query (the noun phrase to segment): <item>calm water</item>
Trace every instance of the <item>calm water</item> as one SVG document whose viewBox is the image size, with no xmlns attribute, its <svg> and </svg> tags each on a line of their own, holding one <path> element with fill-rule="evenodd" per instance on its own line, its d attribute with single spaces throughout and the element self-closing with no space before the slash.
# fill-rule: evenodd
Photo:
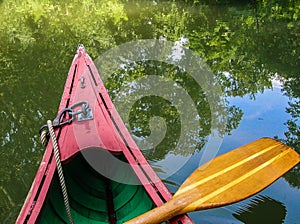
<svg viewBox="0 0 300 224">
<path fill-rule="evenodd" d="M 30 187 L 44 150 L 39 141 L 38 130 L 45 121 L 54 117 L 59 103 L 67 73 L 78 44 L 82 42 L 94 60 L 110 49 L 121 44 L 140 39 L 160 39 L 167 40 L 188 48 L 208 64 L 222 89 L 226 108 L 228 112 L 227 123 L 220 132 L 224 135 L 218 155 L 262 137 L 275 137 L 289 144 L 299 150 L 300 85 L 299 68 L 300 54 L 299 29 L 299 10 L 293 10 L 299 3 L 277 5 L 270 3 L 264 6 L 256 5 L 206 5 L 167 1 L 106 1 L 95 3 L 89 0 L 60 3 L 45 1 L 36 2 L 30 0 L 16 3 L 1 0 L 0 31 L 0 173 L 0 223 L 14 223 Z M 109 76 L 105 83 L 114 102 L 120 102 L 119 97 L 126 86 L 132 87 L 128 93 L 136 88 L 136 80 L 151 75 L 166 77 L 184 88 L 194 103 L 197 114 L 196 118 L 191 118 L 191 122 L 197 122 L 199 129 L 190 135 L 194 145 L 193 149 L 176 150 L 181 132 L 180 114 L 176 110 L 176 106 L 161 97 L 145 97 L 134 104 L 127 123 L 141 148 L 152 150 L 144 150 L 146 156 L 173 193 L 191 172 L 198 166 L 210 135 L 210 128 L 212 124 L 211 113 L 204 92 L 185 70 L 166 63 L 151 61 L 142 61 L 119 66 L 119 70 Z M 231 206 L 190 214 L 196 223 L 300 223 L 300 176 L 299 168 L 293 170 L 255 197 Z M 162 139 L 155 139 L 154 145 L 149 139 L 152 133 L 164 134 Z M 247 212 L 236 214 L 244 208 L 248 208 Z M 266 217 L 272 217 L 272 221 L 266 221 Z M 136 52 L 142 56 L 144 52 Z M 180 168 L 174 164 L 180 164 Z"/>
</svg>

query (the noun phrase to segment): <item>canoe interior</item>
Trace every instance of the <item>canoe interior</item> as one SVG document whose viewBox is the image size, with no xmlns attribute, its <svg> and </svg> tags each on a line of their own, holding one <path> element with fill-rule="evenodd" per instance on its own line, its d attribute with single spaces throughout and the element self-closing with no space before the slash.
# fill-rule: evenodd
<svg viewBox="0 0 300 224">
<path fill-rule="evenodd" d="M 103 176 L 94 170 L 79 152 L 72 160 L 65 164 L 63 164 L 63 171 L 65 176 L 72 216 L 74 223 L 88 223 L 92 224 L 111 223 L 122 223 L 153 208 L 154 204 L 144 189 L 143 185 L 129 185 L 113 181 Z M 56 172 L 51 184 L 48 195 L 42 209 L 39 219 L 39 223 L 69 223 L 65 209 L 57 172 Z M 119 155 L 118 158 L 123 159 L 123 155 Z M 133 170 L 131 175 L 134 175 Z"/>
</svg>

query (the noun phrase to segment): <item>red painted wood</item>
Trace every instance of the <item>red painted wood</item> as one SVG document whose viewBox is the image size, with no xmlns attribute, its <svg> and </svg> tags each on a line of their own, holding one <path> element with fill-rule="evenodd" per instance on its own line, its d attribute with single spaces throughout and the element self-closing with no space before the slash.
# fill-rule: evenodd
<svg viewBox="0 0 300 224">
<path fill-rule="evenodd" d="M 82 122 L 74 121 L 71 124 L 55 130 L 57 137 L 61 155 L 61 161 L 71 160 L 73 155 L 86 148 L 95 147 L 105 149 L 113 153 L 123 153 L 133 169 L 138 178 L 152 199 L 154 203 L 158 206 L 171 199 L 172 195 L 152 168 L 141 152 L 128 131 L 113 104 L 93 62 L 83 47 L 79 47 L 70 68 L 59 108 L 59 112 L 79 101 L 89 101 L 89 107 L 93 109 L 94 119 Z M 44 202 L 52 179 L 56 168 L 56 164 L 53 155 L 53 151 L 52 144 L 48 144 L 44 155 L 31 188 L 16 223 L 35 223 Z M 186 215 L 171 219 L 168 223 L 175 224 L 177 223 L 190 224 L 194 222 Z M 81 88 L 81 81 L 82 76 L 84 79 L 85 88 Z M 81 107 L 76 107 L 75 110 L 81 109 Z"/>
</svg>

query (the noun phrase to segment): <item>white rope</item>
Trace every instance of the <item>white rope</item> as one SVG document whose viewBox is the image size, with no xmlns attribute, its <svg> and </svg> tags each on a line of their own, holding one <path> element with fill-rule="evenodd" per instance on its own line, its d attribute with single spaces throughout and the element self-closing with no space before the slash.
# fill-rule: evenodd
<svg viewBox="0 0 300 224">
<path fill-rule="evenodd" d="M 71 214 L 71 212 L 68 197 L 65 181 L 61 164 L 59 150 L 56 138 L 52 124 L 52 121 L 48 119 L 47 123 L 51 138 L 53 146 L 55 159 L 56 161 L 59 178 L 60 183 L 63 195 L 63 198 L 65 206 L 66 211 L 69 219 L 70 224 L 74 224 Z"/>
</svg>

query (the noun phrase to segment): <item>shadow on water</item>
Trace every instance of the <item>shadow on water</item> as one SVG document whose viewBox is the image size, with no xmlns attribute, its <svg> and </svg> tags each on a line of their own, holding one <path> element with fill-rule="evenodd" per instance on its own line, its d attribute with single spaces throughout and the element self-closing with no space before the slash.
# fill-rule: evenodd
<svg viewBox="0 0 300 224">
<path fill-rule="evenodd" d="M 267 223 L 278 224 L 284 223 L 287 211 L 286 208 L 283 203 L 282 203 L 267 196 L 266 196 L 258 195 L 260 196 L 253 197 L 248 204 L 240 208 L 232 215 L 236 218 L 246 224 L 263 224 Z"/>
</svg>

